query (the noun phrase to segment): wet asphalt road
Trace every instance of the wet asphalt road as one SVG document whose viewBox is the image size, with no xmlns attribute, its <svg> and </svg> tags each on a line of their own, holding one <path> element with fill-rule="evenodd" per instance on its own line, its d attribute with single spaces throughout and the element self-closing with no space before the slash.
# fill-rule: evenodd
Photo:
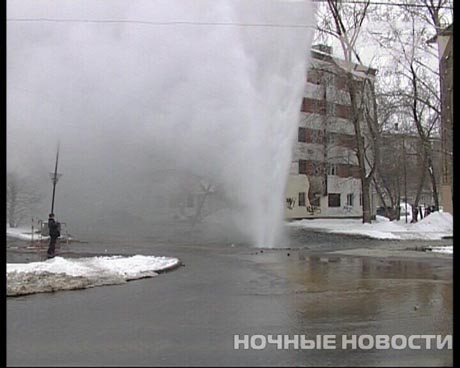
<svg viewBox="0 0 460 368">
<path fill-rule="evenodd" d="M 7 365 L 12 366 L 143 366 L 227 366 L 232 365 L 267 366 L 415 366 L 452 366 L 451 350 L 296 350 L 277 350 L 274 344 L 263 350 L 234 350 L 233 345 L 234 334 L 259 335 L 298 334 L 310 336 L 326 335 L 379 334 L 439 334 L 452 334 L 452 263 L 450 257 L 394 258 L 376 258 L 343 256 L 327 253 L 338 248 L 385 246 L 385 242 L 371 241 L 366 239 L 297 232 L 291 236 L 293 248 L 302 245 L 309 249 L 292 249 L 261 250 L 237 244 L 207 242 L 197 243 L 194 238 L 172 244 L 167 241 L 138 240 L 129 242 L 109 240 L 70 245 L 72 251 L 83 253 L 109 252 L 115 254 L 137 254 L 179 257 L 186 266 L 151 279 L 133 281 L 126 284 L 73 291 L 63 291 L 7 299 Z M 34 260 L 35 255 L 9 252 L 9 261 Z"/>
</svg>

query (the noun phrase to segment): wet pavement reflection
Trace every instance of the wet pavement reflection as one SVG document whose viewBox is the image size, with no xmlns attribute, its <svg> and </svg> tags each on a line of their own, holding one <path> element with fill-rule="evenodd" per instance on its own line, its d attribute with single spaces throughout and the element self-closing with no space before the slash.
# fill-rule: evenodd
<svg viewBox="0 0 460 368">
<path fill-rule="evenodd" d="M 341 256 L 325 254 L 308 255 L 308 252 L 301 250 L 291 252 L 267 252 L 257 254 L 256 261 L 269 265 L 270 269 L 283 280 L 288 280 L 281 287 L 283 295 L 290 294 L 291 303 L 292 326 L 296 326 L 293 333 L 314 337 L 318 335 L 337 335 L 338 341 L 342 335 L 410 335 L 434 334 L 444 336 L 452 334 L 453 324 L 452 316 L 453 312 L 452 266 L 450 261 L 435 259 L 407 260 L 384 258 Z M 408 349 L 402 351 L 373 349 L 369 351 L 333 351 L 323 355 L 336 356 L 333 365 L 348 365 L 352 362 L 356 365 L 452 365 L 451 351 L 412 351 Z M 307 358 L 319 352 L 304 352 Z M 281 260 L 289 254 L 290 262 Z M 310 365 L 306 360 L 302 364 Z"/>
<path fill-rule="evenodd" d="M 121 242 L 109 249 L 116 254 L 149 254 L 179 257 L 186 265 L 177 270 L 151 279 L 134 281 L 123 285 L 11 298 L 7 299 L 7 357 L 9 365 L 177 365 L 196 366 L 201 365 L 328 366 L 444 366 L 452 364 L 452 350 L 380 350 L 376 349 L 366 350 L 278 350 L 273 344 L 262 350 L 233 349 L 234 335 L 305 335 L 310 338 L 319 335 L 414 335 L 452 335 L 453 294 L 452 289 L 452 259 L 448 257 L 399 258 L 395 257 L 362 257 L 328 253 L 338 247 L 330 243 L 326 251 L 306 249 L 256 249 L 241 245 L 216 244 L 157 244 L 139 241 L 128 244 Z M 108 244 L 101 242 L 81 245 L 72 249 L 92 253 L 102 253 Z M 342 240 L 344 247 L 353 248 L 354 239 Z"/>
</svg>

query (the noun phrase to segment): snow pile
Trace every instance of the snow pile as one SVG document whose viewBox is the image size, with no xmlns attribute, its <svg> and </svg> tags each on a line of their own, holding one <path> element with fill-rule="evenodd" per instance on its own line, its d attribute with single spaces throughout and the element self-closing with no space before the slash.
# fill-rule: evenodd
<svg viewBox="0 0 460 368">
<path fill-rule="evenodd" d="M 120 284 L 130 280 L 156 276 L 157 272 L 166 270 L 176 266 L 180 263 L 179 259 L 168 257 L 160 257 L 135 255 L 131 257 L 113 256 L 67 259 L 58 257 L 42 262 L 36 262 L 21 264 L 11 263 L 7 264 L 7 296 L 30 294 L 42 292 L 87 288 L 104 285 Z"/>
<path fill-rule="evenodd" d="M 307 219 L 289 223 L 290 226 L 296 226 L 336 233 L 357 235 L 366 236 L 379 239 L 400 239 L 399 236 L 393 233 L 400 231 L 400 226 L 390 221 L 385 217 L 377 216 L 377 220 L 371 224 L 363 224 L 360 219 Z"/>
<path fill-rule="evenodd" d="M 370 224 L 363 224 L 361 219 L 307 219 L 289 223 L 288 225 L 319 230 L 334 233 L 348 234 L 365 236 L 378 239 L 401 239 L 424 240 L 436 240 L 453 235 L 453 219 L 451 214 L 444 212 L 433 212 L 422 220 L 416 223 L 405 223 L 404 219 L 397 221 L 390 221 L 385 217 L 377 216 L 375 221 Z"/>
<path fill-rule="evenodd" d="M 353 226 L 348 226 L 344 229 L 332 229 L 331 232 L 336 233 L 350 234 L 354 234 L 379 239 L 400 239 L 399 235 L 395 233 L 401 232 L 400 226 L 390 221 L 386 217 L 377 216 L 376 220 L 372 224 L 364 223 L 360 222 L 359 227 Z"/>
<path fill-rule="evenodd" d="M 441 232 L 452 233 L 453 229 L 453 218 L 451 214 L 446 212 L 434 212 L 429 215 L 418 222 L 410 225 L 411 231 L 432 232 Z"/>
<path fill-rule="evenodd" d="M 427 249 L 431 251 L 433 252 L 440 253 L 453 254 L 453 246 L 440 246 L 438 247 L 431 247 Z"/>
</svg>

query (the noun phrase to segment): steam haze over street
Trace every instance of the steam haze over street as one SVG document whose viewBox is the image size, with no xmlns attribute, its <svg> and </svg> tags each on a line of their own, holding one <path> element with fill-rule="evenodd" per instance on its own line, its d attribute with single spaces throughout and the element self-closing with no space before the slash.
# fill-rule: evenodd
<svg viewBox="0 0 460 368">
<path fill-rule="evenodd" d="M 148 223 L 156 221 L 158 196 L 167 197 L 169 191 L 193 178 L 206 178 L 220 188 L 244 225 L 240 230 L 249 242 L 270 245 L 276 240 L 281 221 L 285 182 L 290 163 L 291 145 L 295 136 L 315 12 L 309 2 L 233 1 L 137 1 L 133 2 L 51 1 L 10 1 L 8 5 L 7 73 L 8 169 L 27 177 L 43 196 L 38 216 L 46 217 L 51 197 L 51 187 L 48 173 L 53 171 L 57 145 L 60 141 L 59 172 L 63 174 L 57 186 L 55 211 L 59 219 L 71 226 L 70 230 L 80 234 L 90 232 L 100 218 L 108 215 L 121 217 L 120 223 L 129 223 L 131 217 Z M 164 173 L 176 173 L 174 186 Z"/>
</svg>

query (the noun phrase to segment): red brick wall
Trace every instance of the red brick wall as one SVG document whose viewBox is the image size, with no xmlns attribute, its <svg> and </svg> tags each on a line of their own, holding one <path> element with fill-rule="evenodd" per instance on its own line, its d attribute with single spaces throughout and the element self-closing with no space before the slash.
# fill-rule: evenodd
<svg viewBox="0 0 460 368">
<path fill-rule="evenodd" d="M 308 98 L 304 98 L 302 102 L 301 111 L 307 113 L 316 113 L 322 115 L 326 115 L 326 107 L 330 105 L 332 111 L 335 111 L 334 116 L 341 118 L 347 119 L 351 119 L 352 115 L 350 106 L 340 104 L 336 104 L 330 103 L 327 106 L 325 100 L 320 100 Z"/>
<path fill-rule="evenodd" d="M 344 178 L 349 177 L 354 177 L 352 178 L 360 179 L 360 171 L 359 166 L 346 164 L 337 164 L 337 175 Z"/>
<path fill-rule="evenodd" d="M 352 117 L 352 115 L 351 106 L 344 105 L 340 104 L 335 104 L 335 116 L 340 117 L 338 118 L 351 119 Z"/>
<path fill-rule="evenodd" d="M 301 111 L 307 113 L 317 113 L 323 115 L 327 114 L 326 113 L 326 104 L 324 100 L 316 100 L 308 98 L 304 98 L 302 104 Z"/>
<path fill-rule="evenodd" d="M 337 75 L 335 79 L 335 85 L 336 89 L 340 90 L 344 90 L 346 91 L 348 90 L 348 86 L 347 84 L 348 82 L 346 77 L 344 76 Z"/>
<path fill-rule="evenodd" d="M 307 128 L 303 127 L 298 127 L 298 142 L 324 144 L 324 132 L 323 130 Z M 353 150 L 356 149 L 356 140 L 354 135 L 344 134 L 341 133 L 327 132 L 328 140 L 332 140 L 334 145 L 348 148 Z"/>
<path fill-rule="evenodd" d="M 322 84 L 323 82 L 323 80 L 324 72 L 320 70 L 314 69 L 312 69 L 308 71 L 307 76 L 307 82 L 315 84 Z"/>
<path fill-rule="evenodd" d="M 348 81 L 346 76 L 342 75 L 332 74 L 332 73 L 317 69 L 310 69 L 307 73 L 307 82 L 318 85 L 325 84 L 327 79 L 334 81 L 334 86 L 337 90 L 348 91 Z"/>
<path fill-rule="evenodd" d="M 324 166 L 320 161 L 308 160 L 299 160 L 299 174 L 304 174 L 308 176 L 323 176 L 325 170 Z M 352 177 L 360 180 L 360 173 L 359 166 L 346 164 L 336 164 L 337 168 L 337 176 L 344 178 Z"/>
<path fill-rule="evenodd" d="M 323 144 L 324 142 L 324 132 L 321 130 L 307 128 L 303 127 L 299 127 L 298 140 L 299 142 L 312 143 Z"/>
<path fill-rule="evenodd" d="M 312 160 L 299 160 L 299 174 L 305 174 L 308 176 L 320 176 L 324 175 L 324 166 L 321 162 Z"/>
</svg>

